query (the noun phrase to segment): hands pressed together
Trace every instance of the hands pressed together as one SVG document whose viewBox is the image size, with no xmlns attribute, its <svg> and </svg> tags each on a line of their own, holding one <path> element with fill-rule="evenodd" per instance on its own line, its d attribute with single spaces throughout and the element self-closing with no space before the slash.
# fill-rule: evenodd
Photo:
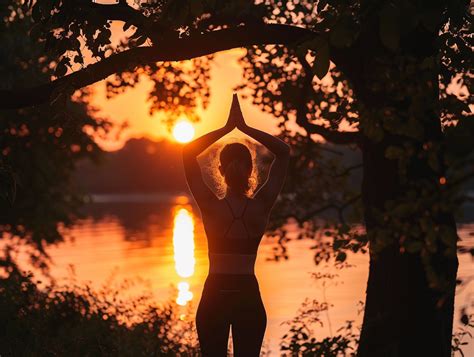
<svg viewBox="0 0 474 357">
<path fill-rule="evenodd" d="M 242 131 L 249 127 L 248 126 L 245 122 L 245 120 L 242 114 L 242 113 L 238 99 L 238 97 L 236 93 L 234 93 L 231 107 L 228 119 L 224 127 L 228 130 L 230 131 L 236 128 Z"/>
<path fill-rule="evenodd" d="M 278 157 L 287 157 L 289 154 L 289 146 L 281 140 L 265 132 L 252 127 L 246 124 L 239 103 L 237 94 L 234 93 L 229 116 L 225 125 L 217 130 L 212 131 L 185 145 L 183 153 L 185 157 L 196 157 L 208 147 L 221 138 L 236 128 L 263 145 Z"/>
</svg>

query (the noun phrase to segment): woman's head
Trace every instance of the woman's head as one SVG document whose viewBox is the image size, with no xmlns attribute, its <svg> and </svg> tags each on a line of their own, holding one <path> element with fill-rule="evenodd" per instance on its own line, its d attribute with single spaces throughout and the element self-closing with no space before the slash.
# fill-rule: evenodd
<svg viewBox="0 0 474 357">
<path fill-rule="evenodd" d="M 226 182 L 227 188 L 236 193 L 244 194 L 247 195 L 252 188 L 252 175 L 254 167 L 252 155 L 248 147 L 240 143 L 232 143 L 224 146 L 220 153 L 220 164 L 219 169 Z"/>
</svg>

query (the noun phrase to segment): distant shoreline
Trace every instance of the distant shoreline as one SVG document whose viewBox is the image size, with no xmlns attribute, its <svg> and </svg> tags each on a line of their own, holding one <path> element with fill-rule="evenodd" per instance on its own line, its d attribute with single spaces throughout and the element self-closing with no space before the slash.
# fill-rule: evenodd
<svg viewBox="0 0 474 357">
<path fill-rule="evenodd" d="M 103 193 L 86 193 L 86 197 L 91 198 L 84 203 L 89 204 L 122 204 L 131 203 L 136 204 L 159 203 L 168 203 L 185 205 L 188 204 L 194 204 L 191 196 L 188 192 L 180 191 L 174 192 L 135 192 Z M 459 224 L 474 223 L 474 191 L 470 190 L 465 194 L 469 199 L 465 202 L 462 208 L 462 214 L 456 219 Z"/>
<path fill-rule="evenodd" d="M 172 193 L 158 192 L 138 192 L 132 193 L 89 193 L 90 201 L 86 203 L 137 203 L 160 202 L 174 201 L 183 204 L 189 203 L 191 197 L 185 192 L 176 192 Z"/>
</svg>

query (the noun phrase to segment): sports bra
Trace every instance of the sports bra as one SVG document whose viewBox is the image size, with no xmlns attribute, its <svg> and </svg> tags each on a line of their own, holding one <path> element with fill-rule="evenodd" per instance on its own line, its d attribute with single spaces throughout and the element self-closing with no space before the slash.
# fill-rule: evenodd
<svg viewBox="0 0 474 357">
<path fill-rule="evenodd" d="M 233 219 L 227 230 L 224 234 L 223 238 L 225 238 L 230 231 L 232 227 L 237 220 L 241 222 L 247 234 L 247 238 L 251 237 L 250 236 L 247 227 L 243 218 L 245 214 L 246 210 L 248 206 L 249 199 L 246 199 L 243 211 L 242 212 L 239 216 L 236 216 L 228 200 L 224 197 L 224 199 L 223 199 L 226 203 L 233 217 Z"/>
<path fill-rule="evenodd" d="M 233 217 L 232 221 L 223 236 L 214 238 L 208 240 L 208 244 L 210 267 L 210 273 L 225 274 L 253 274 L 258 247 L 262 236 L 251 236 L 243 218 L 246 212 L 250 199 L 247 199 L 243 210 L 240 215 L 236 215 L 227 199 L 224 199 Z M 240 221 L 244 227 L 247 234 L 246 237 L 231 238 L 227 237 L 236 221 Z"/>
</svg>

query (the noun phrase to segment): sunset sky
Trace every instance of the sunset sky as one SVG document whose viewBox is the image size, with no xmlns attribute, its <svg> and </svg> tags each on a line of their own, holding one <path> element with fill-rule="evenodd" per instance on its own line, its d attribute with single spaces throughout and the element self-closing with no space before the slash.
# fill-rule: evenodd
<svg viewBox="0 0 474 357">
<path fill-rule="evenodd" d="M 150 117 L 149 110 L 149 105 L 146 100 L 148 91 L 153 83 L 145 78 L 138 86 L 132 89 L 128 89 L 126 92 L 111 99 L 106 99 L 104 82 L 97 83 L 93 87 L 95 93 L 91 104 L 100 109 L 99 115 L 106 117 L 118 124 L 127 121 L 129 125 L 119 140 L 112 140 L 98 143 L 106 150 L 116 150 L 123 146 L 124 142 L 131 137 L 146 137 L 154 139 L 165 137 L 171 138 L 171 134 L 160 119 L 165 114 L 157 113 Z M 240 83 L 242 76 L 242 69 L 236 60 L 243 54 L 244 49 L 235 49 L 219 53 L 215 57 L 211 74 L 211 90 L 210 103 L 206 110 L 199 108 L 199 114 L 202 120 L 195 125 L 196 137 L 224 125 L 229 112 L 232 98 L 233 88 Z M 249 124 L 256 127 L 273 133 L 277 132 L 277 120 L 270 115 L 262 112 L 257 106 L 253 106 L 250 99 L 240 100 L 242 111 Z"/>
</svg>

